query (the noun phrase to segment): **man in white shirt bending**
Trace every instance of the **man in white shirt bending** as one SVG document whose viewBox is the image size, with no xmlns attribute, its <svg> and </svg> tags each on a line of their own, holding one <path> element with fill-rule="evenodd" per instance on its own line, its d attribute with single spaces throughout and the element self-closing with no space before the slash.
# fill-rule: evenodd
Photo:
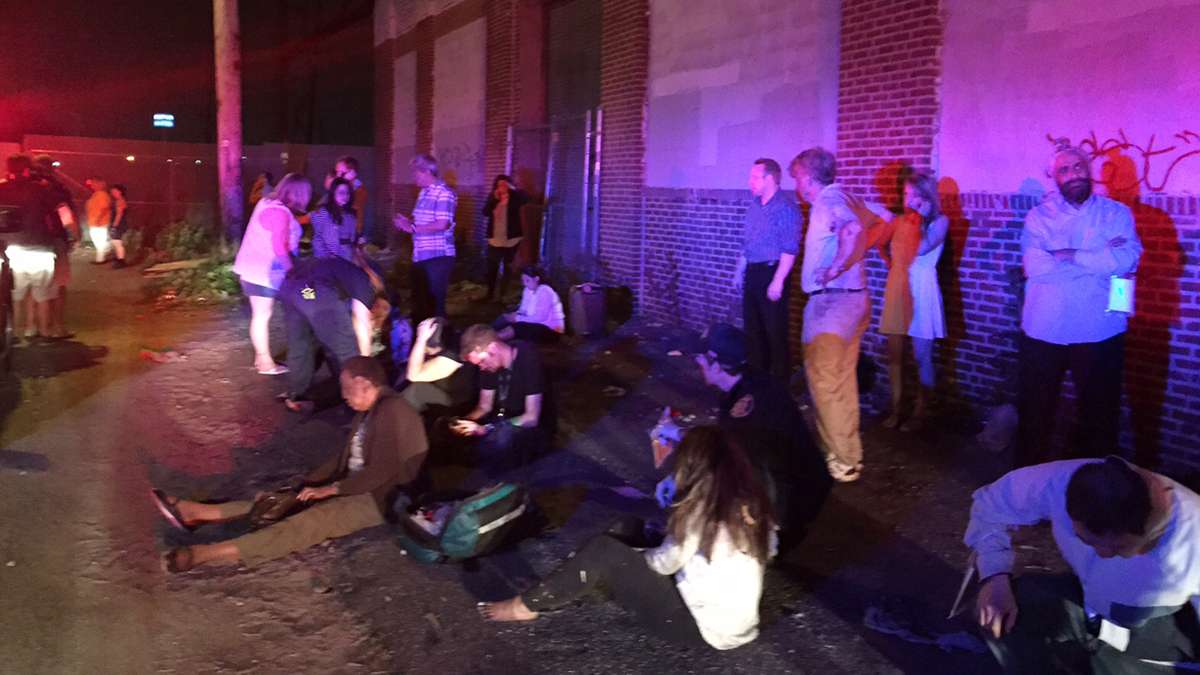
<svg viewBox="0 0 1200 675">
<path fill-rule="evenodd" d="M 1089 154 L 1062 142 L 1053 153 L 1049 172 L 1059 189 L 1027 214 L 1022 236 L 1023 265 L 1026 279 L 1019 361 L 1019 424 L 1015 466 L 1024 466 L 1054 458 L 1047 444 L 1055 422 L 1060 384 L 1068 368 L 1074 381 L 1079 424 L 1073 443 L 1075 456 L 1102 456 L 1118 451 L 1121 386 L 1127 313 L 1108 311 L 1112 280 L 1133 274 L 1143 251 L 1129 207 L 1094 193 Z"/>
<path fill-rule="evenodd" d="M 974 552 L 981 581 L 975 613 L 997 658 L 1007 673 L 1119 673 L 1156 672 L 1147 661 L 1172 662 L 1195 661 L 1200 643 L 1196 611 L 1200 603 L 1200 496 L 1172 480 L 1112 456 L 1104 460 L 1065 460 L 1018 469 L 976 492 L 964 541 Z M 1056 544 L 1074 575 L 1028 575 L 1011 582 L 1014 559 L 1009 529 L 1049 520 Z"/>
</svg>

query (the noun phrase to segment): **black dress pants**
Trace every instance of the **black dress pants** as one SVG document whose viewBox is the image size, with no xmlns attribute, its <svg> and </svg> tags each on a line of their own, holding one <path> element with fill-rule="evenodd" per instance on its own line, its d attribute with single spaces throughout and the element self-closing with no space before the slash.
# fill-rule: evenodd
<svg viewBox="0 0 1200 675">
<path fill-rule="evenodd" d="M 1070 370 L 1074 386 L 1077 406 L 1076 427 L 1070 440 L 1071 450 L 1068 454 L 1075 457 L 1100 457 L 1119 452 L 1120 411 L 1124 353 L 1124 335 L 1120 334 L 1101 342 L 1058 345 L 1035 339 L 1022 334 L 1019 357 L 1018 443 L 1014 463 L 1018 468 L 1059 458 L 1050 446 L 1063 376 Z"/>
<path fill-rule="evenodd" d="M 767 289 L 773 278 L 778 265 L 778 261 L 769 263 L 751 263 L 746 266 L 743 294 L 743 317 L 749 363 L 752 368 L 768 373 L 784 382 L 789 382 L 791 371 L 788 344 L 788 323 L 790 295 L 789 285 L 785 282 L 780 299 L 776 301 L 768 300 Z"/>
<path fill-rule="evenodd" d="M 502 300 L 509 280 L 512 276 L 512 265 L 519 246 L 499 247 L 489 245 L 486 252 L 488 297 Z M 503 263 L 503 273 L 499 272 Z M 498 287 L 499 293 L 495 292 Z"/>
<path fill-rule="evenodd" d="M 1165 661 L 1192 661 L 1200 644 L 1200 630 L 1194 610 L 1188 604 L 1173 614 L 1149 620 L 1141 626 L 1131 629 L 1129 644 L 1124 653 L 1097 639 L 1100 621 L 1089 619 L 1082 605 L 1082 589 L 1074 575 L 1033 575 L 1016 579 L 1012 585 L 1019 612 L 1013 630 L 998 640 L 986 635 L 989 648 L 1006 673 L 1026 675 L 1092 673 L 1098 675 L 1125 675 L 1175 672 L 1169 668 L 1141 663 L 1141 659 Z"/>
</svg>

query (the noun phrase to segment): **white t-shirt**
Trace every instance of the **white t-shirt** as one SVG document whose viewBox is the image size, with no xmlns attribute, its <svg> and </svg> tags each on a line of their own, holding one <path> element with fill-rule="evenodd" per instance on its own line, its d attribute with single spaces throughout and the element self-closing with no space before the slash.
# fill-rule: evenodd
<svg viewBox="0 0 1200 675">
<path fill-rule="evenodd" d="M 557 332 L 563 332 L 565 328 L 565 318 L 560 298 L 551 286 L 542 283 L 533 292 L 527 288 L 523 291 L 522 299 L 517 312 L 517 320 L 521 322 L 542 324 Z"/>
<path fill-rule="evenodd" d="M 735 548 L 726 528 L 721 527 L 714 542 L 711 561 L 699 551 L 700 532 L 690 532 L 682 545 L 669 536 L 659 547 L 644 552 L 648 565 L 659 574 L 674 575 L 677 589 L 689 609 L 704 640 L 716 649 L 731 649 L 753 641 L 758 635 L 758 608 L 761 595 L 764 566 L 752 556 Z"/>
</svg>

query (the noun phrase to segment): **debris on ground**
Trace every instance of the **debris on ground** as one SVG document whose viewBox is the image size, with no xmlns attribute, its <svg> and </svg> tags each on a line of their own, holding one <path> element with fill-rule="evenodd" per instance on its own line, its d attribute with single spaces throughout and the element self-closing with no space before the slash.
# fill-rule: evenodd
<svg viewBox="0 0 1200 675">
<path fill-rule="evenodd" d="M 604 396 L 611 398 L 617 398 L 625 396 L 628 392 L 625 388 L 613 385 L 603 387 L 602 392 Z"/>
<path fill-rule="evenodd" d="M 877 606 L 868 606 L 864 614 L 863 625 L 870 629 L 885 634 L 894 636 L 911 643 L 936 646 L 944 652 L 959 650 L 977 654 L 987 653 L 987 648 L 979 638 L 964 631 L 945 633 L 930 631 L 928 635 L 922 635 L 892 614 Z"/>
<path fill-rule="evenodd" d="M 629 485 L 610 487 L 613 492 L 623 497 L 630 499 L 649 499 L 651 496 L 634 487 Z"/>
<path fill-rule="evenodd" d="M 139 357 L 143 360 L 150 361 L 157 363 L 173 363 L 185 360 L 187 359 L 177 351 L 168 348 L 166 349 L 158 350 L 147 348 L 142 348 L 139 353 Z"/>
<path fill-rule="evenodd" d="M 683 352 L 677 349 L 674 349 L 667 352 L 667 356 L 677 357 L 682 356 Z"/>
</svg>

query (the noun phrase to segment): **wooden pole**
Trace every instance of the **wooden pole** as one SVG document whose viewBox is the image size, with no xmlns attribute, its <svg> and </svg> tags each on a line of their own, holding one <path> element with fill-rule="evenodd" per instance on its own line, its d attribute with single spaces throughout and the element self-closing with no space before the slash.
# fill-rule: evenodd
<svg viewBox="0 0 1200 675">
<path fill-rule="evenodd" d="M 216 86 L 217 98 L 217 156 L 222 232 L 231 241 L 239 239 L 244 216 L 241 163 L 243 149 L 242 136 L 241 69 L 238 0 L 213 0 Z"/>
</svg>

